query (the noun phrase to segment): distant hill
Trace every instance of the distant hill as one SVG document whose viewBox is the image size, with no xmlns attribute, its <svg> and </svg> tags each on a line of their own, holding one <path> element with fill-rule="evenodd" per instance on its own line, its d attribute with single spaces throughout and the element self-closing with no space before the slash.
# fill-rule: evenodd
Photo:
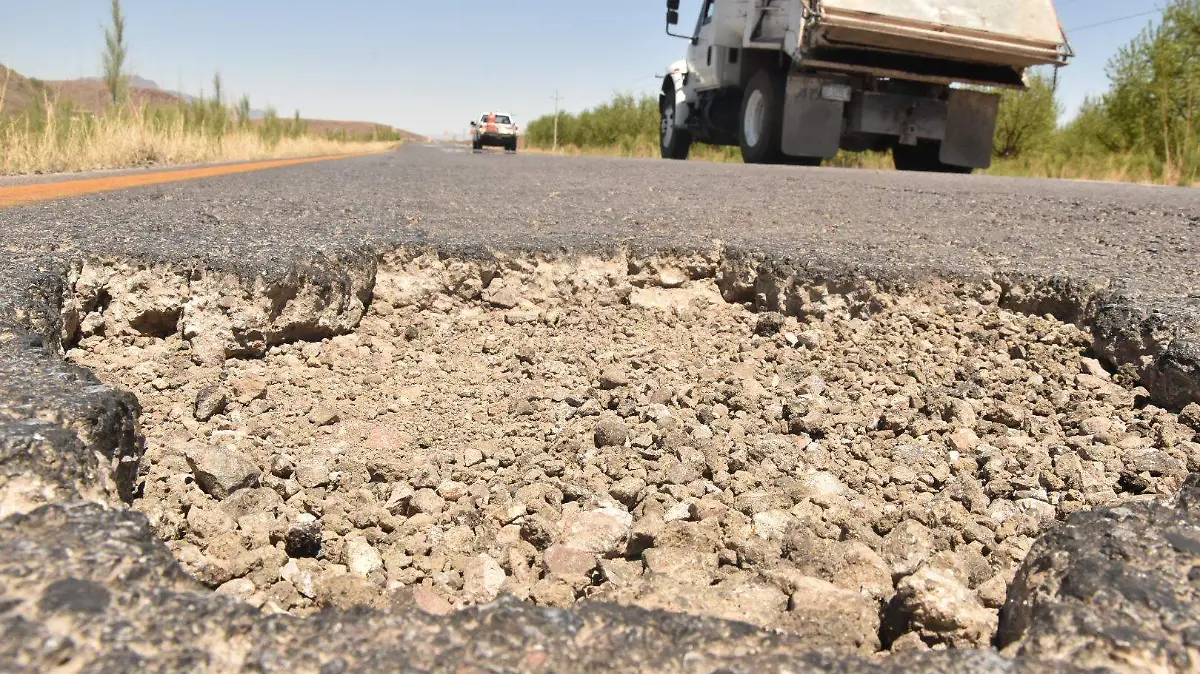
<svg viewBox="0 0 1200 674">
<path fill-rule="evenodd" d="M 102 113 L 108 104 L 109 94 L 103 82 L 96 78 L 60 81 L 45 81 L 25 76 L 0 64 L 0 89 L 7 83 L 1 114 L 20 115 L 34 105 L 44 100 L 69 102 L 88 112 Z M 129 94 L 133 103 L 140 106 L 176 105 L 181 99 L 177 95 L 154 88 L 131 86 Z M 134 78 L 139 83 L 150 81 Z"/>
<path fill-rule="evenodd" d="M 131 87 L 158 90 L 164 90 L 156 82 L 133 74 L 129 79 Z M 103 79 L 98 77 L 89 77 L 80 79 L 83 81 L 96 82 L 103 82 Z"/>
<path fill-rule="evenodd" d="M 169 94 L 181 100 L 190 101 L 196 100 L 197 97 L 189 94 L 177 91 L 164 89 L 155 81 L 132 74 L 129 78 L 130 86 L 136 89 L 143 89 L 159 91 Z M 103 84 L 103 79 L 98 77 L 87 77 L 74 81 L 93 82 Z M 262 114 L 262 111 L 253 110 L 252 114 L 256 112 Z"/>
<path fill-rule="evenodd" d="M 48 81 L 44 84 L 61 100 L 69 101 L 89 112 L 101 115 L 110 103 L 110 94 L 105 84 L 98 80 L 63 80 L 61 81 Z M 182 99 L 177 95 L 154 88 L 131 86 L 129 90 L 130 99 L 134 105 L 141 107 L 176 106 Z"/>
<path fill-rule="evenodd" d="M 72 80 L 44 81 L 25 76 L 0 64 L 0 89 L 4 89 L 6 79 L 8 84 L 0 106 L 0 115 L 7 116 L 21 114 L 46 97 L 53 100 L 70 102 L 82 109 L 95 114 L 103 114 L 108 105 L 109 93 L 102 79 L 93 77 Z M 136 106 L 173 106 L 196 98 L 179 92 L 164 90 L 154 81 L 134 75 L 130 77 L 130 98 Z M 321 134 L 331 131 L 344 130 L 351 135 L 370 134 L 377 125 L 370 122 L 305 119 L 310 132 Z M 394 130 L 408 140 L 424 142 L 425 137 L 400 129 Z M 267 114 L 262 110 L 251 110 L 251 119 L 260 120 Z"/>
</svg>

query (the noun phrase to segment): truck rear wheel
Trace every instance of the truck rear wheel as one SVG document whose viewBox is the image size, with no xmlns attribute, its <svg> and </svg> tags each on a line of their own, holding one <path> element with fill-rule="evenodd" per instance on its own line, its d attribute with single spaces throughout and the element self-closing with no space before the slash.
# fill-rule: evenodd
<svg viewBox="0 0 1200 674">
<path fill-rule="evenodd" d="M 947 164 L 940 161 L 940 143 L 934 142 L 922 141 L 915 145 L 896 145 L 892 150 L 894 167 L 899 171 L 908 171 L 970 174 L 974 168 Z"/>
<path fill-rule="evenodd" d="M 739 137 L 742 157 L 747 164 L 780 163 L 783 158 L 781 147 L 781 135 L 783 100 L 785 82 L 783 75 L 766 70 L 761 70 L 751 78 L 743 96 Z"/>
<path fill-rule="evenodd" d="M 686 130 L 676 127 L 676 92 L 669 76 L 660 99 L 660 150 L 662 158 L 666 159 L 681 160 L 687 159 L 692 141 L 691 134 Z"/>
</svg>

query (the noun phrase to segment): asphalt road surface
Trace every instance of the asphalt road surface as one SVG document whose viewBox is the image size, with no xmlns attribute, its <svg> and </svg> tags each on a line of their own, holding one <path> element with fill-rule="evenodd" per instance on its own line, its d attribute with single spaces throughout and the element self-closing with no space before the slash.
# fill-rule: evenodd
<svg viewBox="0 0 1200 674">
<path fill-rule="evenodd" d="M 395 153 L 109 193 L 0 211 L 0 225 L 8 252 L 48 251 L 177 259 L 194 256 L 219 265 L 274 267 L 313 253 L 422 242 L 453 246 L 597 246 L 615 244 L 708 248 L 712 242 L 825 264 L 955 275 L 976 275 L 1018 271 L 1045 276 L 1061 275 L 1139 297 L 1146 307 L 1194 317 L 1200 305 L 1200 194 L 1197 190 L 1116 184 L 806 168 L 455 153 L 415 146 Z"/>
<path fill-rule="evenodd" d="M 491 250 L 714 249 L 815 279 L 856 278 L 905 286 L 931 279 L 998 282 L 1015 308 L 1057 315 L 1089 326 L 1106 358 L 1135 367 L 1154 396 L 1172 408 L 1200 398 L 1200 191 L 1182 188 L 849 170 L 474 154 L 415 146 L 395 152 L 0 209 L 0 472 L 6 504 L 20 491 L 54 503 L 99 496 L 106 471 L 95 455 L 119 459 L 135 452 L 130 396 L 115 393 L 61 362 L 57 341 L 64 277 L 84 257 L 139 262 L 185 262 L 249 277 L 333 273 L 340 263 L 404 246 L 427 245 L 471 255 Z M 0 520 L 0 563 L 23 588 L 48 583 L 42 595 L 0 603 L 0 662 L 51 662 L 58 648 L 113 668 L 135 667 L 142 656 L 105 644 L 52 642 L 55 610 L 93 616 L 119 608 L 136 613 L 139 637 L 173 644 L 173 666 L 184 668 L 191 654 L 179 643 L 195 630 L 240 629 L 262 670 L 336 665 L 339 652 L 360 665 L 386 645 L 423 672 L 449 652 L 483 661 L 490 647 L 497 662 L 529 664 L 540 657 L 511 640 L 516 623 L 563 663 L 661 662 L 669 670 L 692 648 L 734 670 L 781 665 L 798 644 L 726 624 L 639 614 L 640 629 L 622 627 L 633 609 L 589 609 L 571 617 L 508 606 L 439 623 L 431 618 L 354 618 L 349 633 L 331 627 L 344 619 L 269 622 L 194 590 L 139 517 L 119 510 L 57 505 Z M 105 563 L 125 574 L 120 582 L 141 590 L 117 597 L 92 571 Z M 1006 667 L 992 655 L 929 666 L 986 670 Z M 805 660 L 812 670 L 832 670 L 830 662 L 814 656 Z M 413 634 L 432 635 L 409 647 Z M 578 632 L 584 624 L 609 630 Z M 757 662 L 736 654 L 754 651 Z"/>
</svg>

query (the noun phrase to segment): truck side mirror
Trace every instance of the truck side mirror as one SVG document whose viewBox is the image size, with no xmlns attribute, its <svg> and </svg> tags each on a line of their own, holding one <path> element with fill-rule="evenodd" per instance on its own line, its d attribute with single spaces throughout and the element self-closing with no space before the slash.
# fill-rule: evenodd
<svg viewBox="0 0 1200 674">
<path fill-rule="evenodd" d="M 671 27 L 679 24 L 679 14 L 680 0 L 667 0 L 666 33 L 671 36 L 690 40 L 692 36 L 687 36 L 674 33 L 671 31 Z"/>
</svg>

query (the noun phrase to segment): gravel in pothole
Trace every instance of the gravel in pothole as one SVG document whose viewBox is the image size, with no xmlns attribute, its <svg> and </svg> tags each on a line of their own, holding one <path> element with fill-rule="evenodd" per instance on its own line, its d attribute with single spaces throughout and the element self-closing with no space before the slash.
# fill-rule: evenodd
<svg viewBox="0 0 1200 674">
<path fill-rule="evenodd" d="M 68 356 L 140 397 L 147 448 L 135 508 L 145 513 L 186 569 L 212 588 L 272 612 L 307 614 L 328 606 L 417 607 L 442 614 L 509 593 L 539 604 L 566 607 L 586 598 L 735 619 L 810 636 L 815 644 L 874 650 L 989 644 L 1008 585 L 1035 538 L 1074 511 L 1173 492 L 1200 458 L 1193 429 L 1087 357 L 1088 338 L 1075 327 L 1044 318 L 1021 316 L 953 294 L 927 303 L 878 295 L 870 312 L 850 312 L 835 304 L 797 319 L 724 303 L 711 279 L 636 288 L 620 273 L 536 280 L 536 272 L 507 270 L 476 294 L 437 291 L 435 268 L 394 270 L 391 287 L 380 286 L 357 334 L 271 348 L 263 359 L 229 359 L 219 368 L 196 365 L 181 335 L 153 339 L 114 327 L 85 338 Z"/>
</svg>

